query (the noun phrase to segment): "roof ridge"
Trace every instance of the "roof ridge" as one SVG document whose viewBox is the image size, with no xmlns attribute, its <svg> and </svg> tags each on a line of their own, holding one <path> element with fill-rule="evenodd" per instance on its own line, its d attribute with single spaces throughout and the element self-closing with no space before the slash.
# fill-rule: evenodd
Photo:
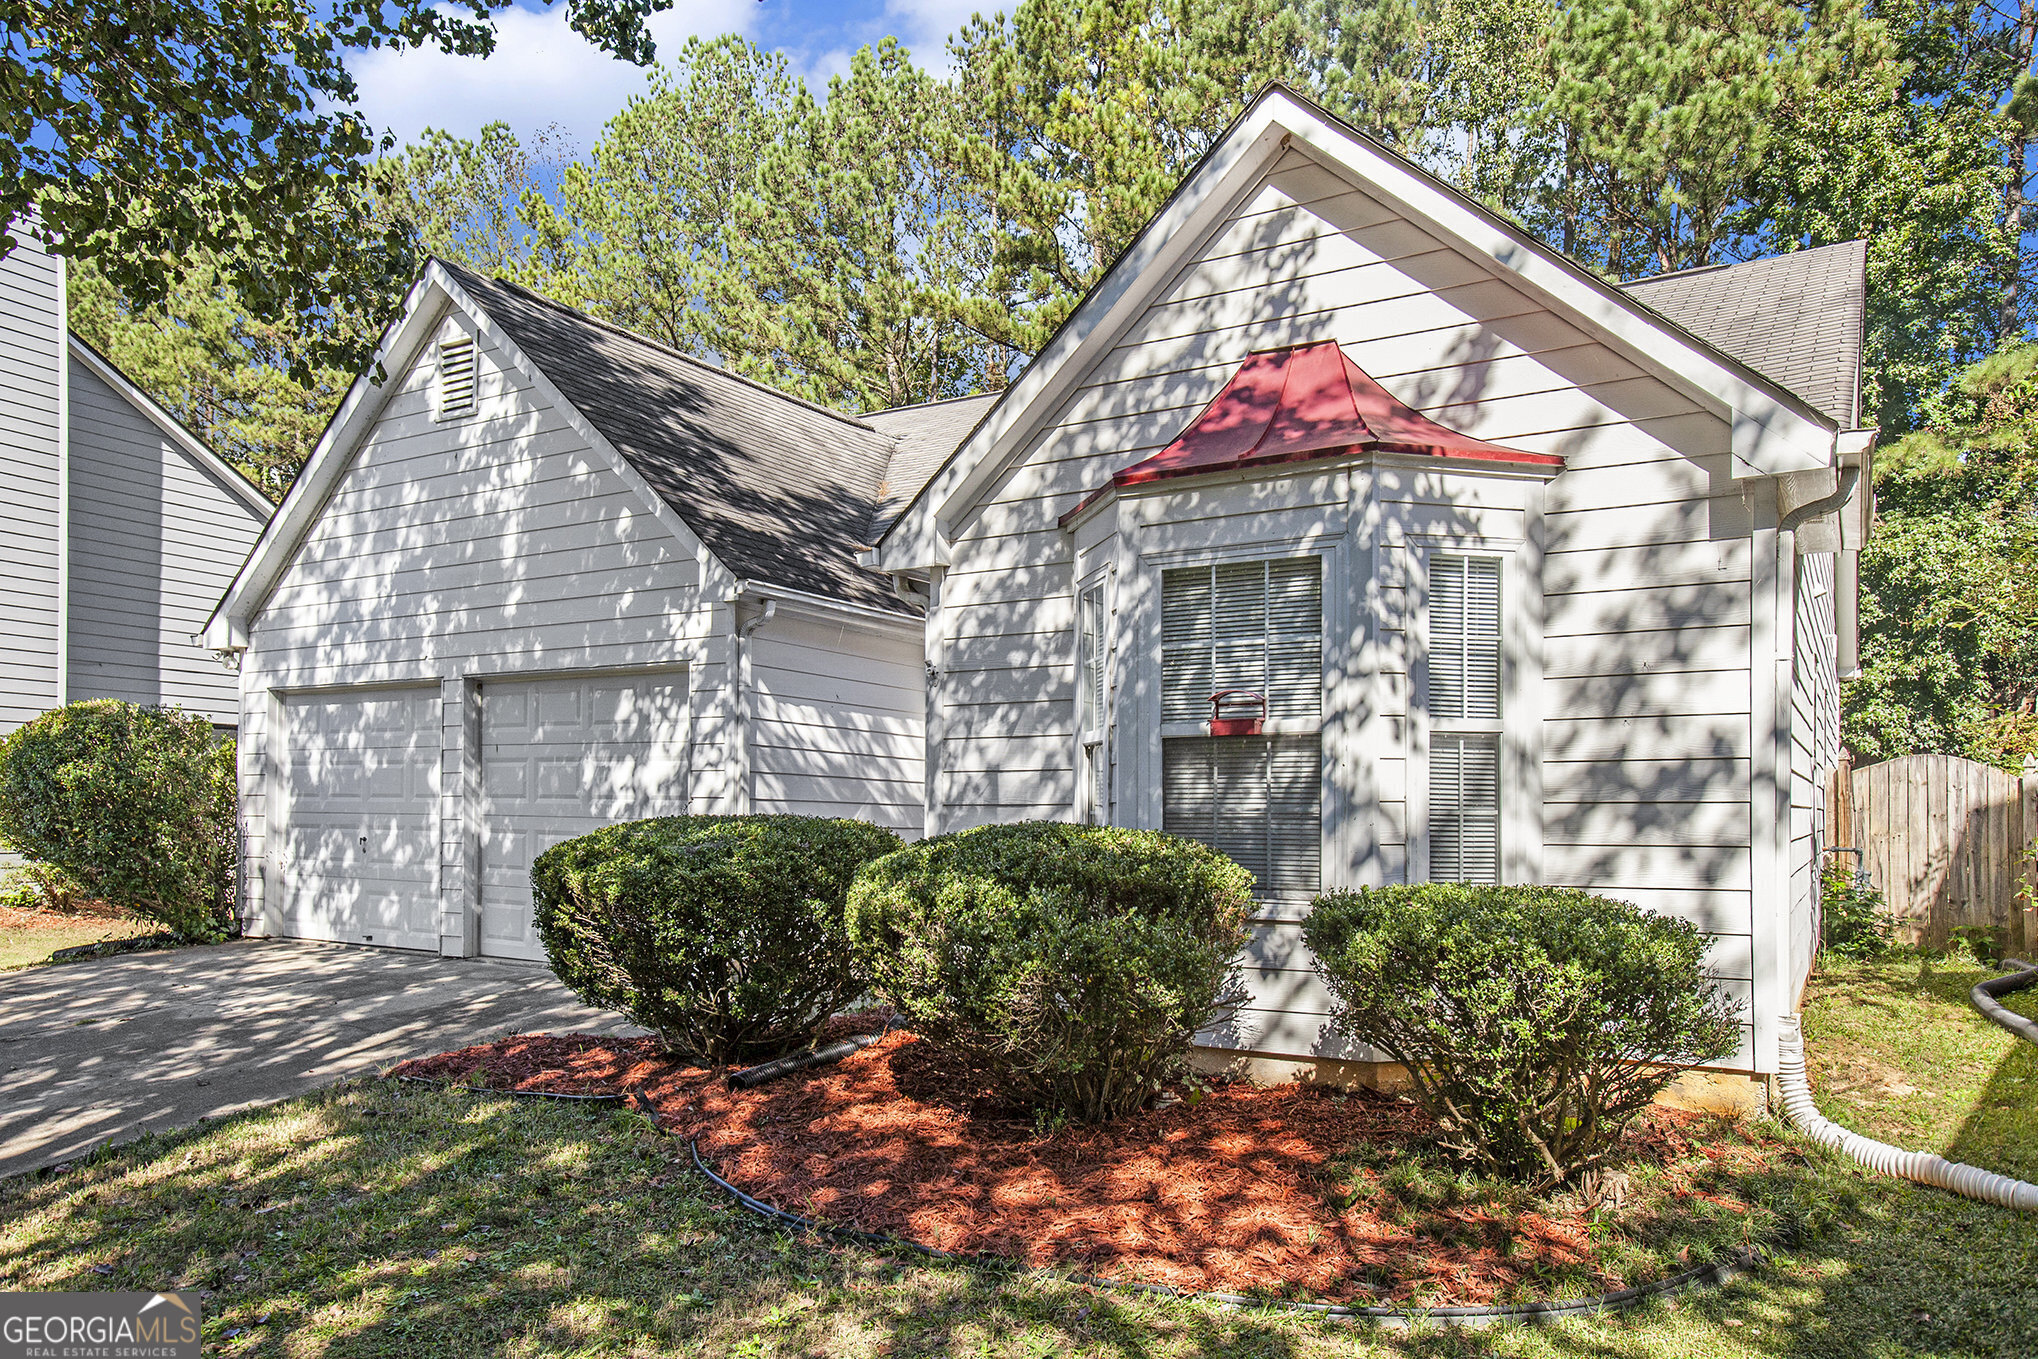
<svg viewBox="0 0 2038 1359">
<path fill-rule="evenodd" d="M 881 437 L 890 437 L 861 419 L 820 403 L 787 392 L 755 379 L 685 353 L 659 340 L 556 300 L 509 279 L 481 274 L 462 265 L 434 256 L 434 260 L 455 273 L 479 279 L 485 283 L 510 289 L 547 308 L 641 344 L 701 370 L 748 386 L 771 396 L 803 407 Z"/>
<path fill-rule="evenodd" d="M 1866 237 L 1854 237 L 1815 246 L 1808 246 L 1742 260 L 1730 260 L 1693 266 L 1682 269 L 1617 281 L 1614 286 L 1624 289 L 1632 286 L 1732 269 L 1747 265 L 1775 262 L 1820 251 L 1852 245 L 1866 245 Z"/>
<path fill-rule="evenodd" d="M 986 391 L 944 398 L 939 398 L 866 412 L 862 418 L 878 415 L 884 415 L 965 401 L 1002 396 L 1004 389 L 992 389 Z"/>
</svg>

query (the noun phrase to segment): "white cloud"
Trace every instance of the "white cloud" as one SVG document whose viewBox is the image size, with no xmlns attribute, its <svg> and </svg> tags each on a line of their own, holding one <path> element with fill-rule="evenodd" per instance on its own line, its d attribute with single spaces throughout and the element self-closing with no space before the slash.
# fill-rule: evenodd
<svg viewBox="0 0 2038 1359">
<path fill-rule="evenodd" d="M 1008 13 L 1016 6 L 1016 0 L 1007 0 L 1003 3 L 984 3 L 980 0 L 884 0 L 884 24 L 912 53 L 915 65 L 930 72 L 943 73 L 952 68 L 952 58 L 947 49 L 947 41 L 967 23 L 973 14 L 981 13 L 987 18 L 1001 10 Z"/>
<path fill-rule="evenodd" d="M 379 129 L 393 131 L 402 145 L 430 126 L 468 137 L 490 122 L 503 121 L 523 136 L 557 123 L 582 152 L 598 138 L 603 123 L 646 86 L 646 72 L 601 51 L 568 27 L 563 3 L 543 12 L 510 7 L 496 15 L 497 42 L 489 58 L 452 57 L 435 49 L 364 52 L 351 63 L 364 116 Z M 758 19 L 755 0 L 692 0 L 647 20 L 662 60 L 675 54 L 688 36 L 750 31 Z"/>
</svg>

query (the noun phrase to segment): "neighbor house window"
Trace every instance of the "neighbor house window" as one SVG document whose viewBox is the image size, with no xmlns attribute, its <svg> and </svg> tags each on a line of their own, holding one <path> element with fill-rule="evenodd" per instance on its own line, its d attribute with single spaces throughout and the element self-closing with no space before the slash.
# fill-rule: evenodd
<svg viewBox="0 0 2038 1359">
<path fill-rule="evenodd" d="M 1082 591 L 1078 597 L 1079 727 L 1082 754 L 1083 816 L 1091 825 L 1110 823 L 1111 785 L 1110 777 L 1107 622 L 1104 586 L 1100 583 Z"/>
<path fill-rule="evenodd" d="M 436 418 L 442 421 L 472 414 L 476 407 L 478 380 L 476 343 L 473 337 L 464 335 L 439 342 L 437 349 L 436 374 Z"/>
<path fill-rule="evenodd" d="M 1439 555 L 1431 558 L 1428 570 L 1428 714 L 1430 729 L 1428 792 L 1428 847 L 1430 880 L 1496 883 L 1500 880 L 1500 777 L 1502 726 L 1502 564 L 1494 558 Z"/>
<path fill-rule="evenodd" d="M 1228 855 L 1253 873 L 1261 898 L 1305 900 L 1319 890 L 1322 825 L 1322 586 L 1320 558 L 1302 557 L 1218 564 L 1165 571 L 1162 582 L 1163 829 L 1198 840 Z M 1247 690 L 1266 697 L 1265 730 L 1257 736 L 1209 736 L 1212 695 L 1225 690 Z"/>
</svg>

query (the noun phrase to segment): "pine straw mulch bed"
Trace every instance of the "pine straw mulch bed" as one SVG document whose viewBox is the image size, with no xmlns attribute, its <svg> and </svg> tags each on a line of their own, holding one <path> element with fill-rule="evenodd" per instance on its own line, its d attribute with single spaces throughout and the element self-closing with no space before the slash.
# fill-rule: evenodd
<svg viewBox="0 0 2038 1359">
<path fill-rule="evenodd" d="M 522 1036 L 407 1063 L 390 1072 L 513 1091 L 582 1094 L 643 1091 L 666 1132 L 697 1140 L 702 1156 L 733 1184 L 776 1207 L 858 1231 L 893 1234 L 939 1249 L 1197 1291 L 1419 1306 L 1499 1304 L 1583 1296 L 1650 1281 L 1765 1240 L 1777 1227 L 1764 1191 L 1798 1155 L 1776 1136 L 1703 1115 L 1652 1109 L 1629 1134 L 1614 1194 L 1589 1205 L 1578 1191 L 1539 1196 L 1458 1170 L 1432 1146 L 1432 1128 L 1413 1104 L 1384 1093 L 1233 1083 L 1103 1127 L 1050 1127 L 1000 1102 L 980 1076 L 912 1035 L 894 1032 L 846 1060 L 740 1092 L 727 1091 L 721 1075 L 663 1057 L 650 1039 Z M 831 1037 L 876 1027 L 869 1019 L 837 1021 Z"/>
</svg>

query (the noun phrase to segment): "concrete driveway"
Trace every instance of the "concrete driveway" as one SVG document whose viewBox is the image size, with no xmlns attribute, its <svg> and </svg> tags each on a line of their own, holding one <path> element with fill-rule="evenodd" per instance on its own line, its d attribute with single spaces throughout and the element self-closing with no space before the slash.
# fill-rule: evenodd
<svg viewBox="0 0 2038 1359">
<path fill-rule="evenodd" d="M 464 960 L 303 941 L 243 940 L 226 944 L 131 955 L 0 974 L 0 1176 L 58 1162 L 95 1146 L 292 1096 L 403 1059 L 458 1047 L 513 1031 L 622 1031 L 620 1017 L 584 1008 L 542 965 Z"/>
</svg>

